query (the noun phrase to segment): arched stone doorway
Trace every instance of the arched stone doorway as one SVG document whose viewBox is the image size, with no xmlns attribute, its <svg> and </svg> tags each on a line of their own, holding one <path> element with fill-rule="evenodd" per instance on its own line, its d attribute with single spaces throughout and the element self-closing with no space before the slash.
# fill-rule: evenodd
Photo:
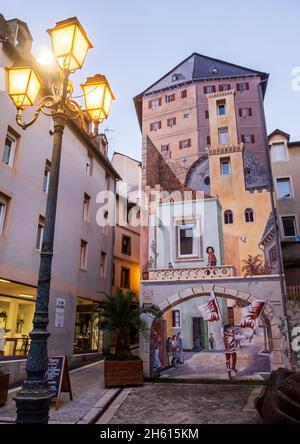
<svg viewBox="0 0 300 444">
<path fill-rule="evenodd" d="M 236 290 L 232 288 L 219 287 L 219 286 L 212 284 L 206 285 L 194 286 L 175 293 L 158 304 L 163 314 L 169 310 L 191 299 L 203 296 L 209 296 L 212 289 L 217 297 L 236 300 L 242 307 L 250 304 L 257 299 L 265 299 L 263 296 L 254 295 Z M 269 350 L 270 367 L 272 371 L 283 366 L 289 366 L 284 353 L 284 338 L 279 330 L 280 320 L 276 317 L 274 309 L 270 302 L 266 300 L 266 306 L 261 320 L 265 327 L 266 331 Z M 147 316 L 146 320 L 148 324 L 149 333 L 146 338 L 141 335 L 140 340 L 140 355 L 144 363 L 144 374 L 148 377 L 152 375 L 152 361 L 151 357 L 153 352 L 151 342 L 153 338 L 153 334 L 152 330 L 153 324 L 153 319 Z"/>
</svg>

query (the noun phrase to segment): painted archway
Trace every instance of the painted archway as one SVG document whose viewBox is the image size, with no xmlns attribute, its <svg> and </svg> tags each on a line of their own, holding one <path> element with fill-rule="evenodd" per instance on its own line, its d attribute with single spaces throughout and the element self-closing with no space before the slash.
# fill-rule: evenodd
<svg viewBox="0 0 300 444">
<path fill-rule="evenodd" d="M 231 288 L 220 287 L 214 284 L 191 287 L 175 293 L 158 304 L 163 314 L 176 306 L 196 297 L 209 296 L 211 290 L 213 290 L 216 296 L 222 298 L 237 300 L 242 307 L 250 304 L 255 300 L 259 298 L 257 295 L 252 295 L 248 293 L 244 293 Z M 270 355 L 269 353 L 271 371 L 286 365 L 284 353 L 284 340 L 279 329 L 280 321 L 275 315 L 272 305 L 267 301 L 262 317 L 262 321 L 266 329 L 268 340 Z M 153 324 L 153 319 L 147 316 L 145 319 L 148 324 L 148 329 L 149 333 L 146 338 L 141 334 L 140 341 L 140 355 L 144 363 L 144 373 L 147 377 L 151 376 L 151 336 L 151 332 Z"/>
</svg>

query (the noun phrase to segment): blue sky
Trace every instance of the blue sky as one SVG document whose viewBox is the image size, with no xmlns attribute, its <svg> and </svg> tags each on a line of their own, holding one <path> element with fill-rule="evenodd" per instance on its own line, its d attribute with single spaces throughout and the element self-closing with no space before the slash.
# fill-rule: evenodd
<svg viewBox="0 0 300 444">
<path fill-rule="evenodd" d="M 193 52 L 197 52 L 251 68 L 271 73 L 265 103 L 268 130 L 271 131 L 277 127 L 291 134 L 291 140 L 300 140 L 300 91 L 296 92 L 292 90 L 292 69 L 300 66 L 300 29 L 299 25 L 300 5 L 299 0 L 271 0 L 244 2 L 237 0 L 212 0 L 208 1 L 198 0 L 104 0 L 25 0 L 10 0 L 2 3 L 0 12 L 8 19 L 17 17 L 27 22 L 34 39 L 33 53 L 38 56 L 44 48 L 50 47 L 49 38 L 45 31 L 57 21 L 74 16 L 78 17 L 94 46 L 89 52 L 83 70 L 74 75 L 74 83 L 79 85 L 87 76 L 102 73 L 106 75 L 116 96 L 109 119 L 102 124 L 102 130 L 109 128 L 107 133 L 110 143 L 110 153 L 115 150 L 140 159 L 141 137 L 132 98 Z"/>
</svg>

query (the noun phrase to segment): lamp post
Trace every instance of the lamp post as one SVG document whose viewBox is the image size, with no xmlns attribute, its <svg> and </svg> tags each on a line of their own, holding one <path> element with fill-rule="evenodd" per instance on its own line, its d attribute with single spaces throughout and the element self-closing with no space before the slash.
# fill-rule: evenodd
<svg viewBox="0 0 300 444">
<path fill-rule="evenodd" d="M 57 23 L 55 27 L 47 31 L 51 37 L 53 53 L 58 63 L 58 78 L 52 83 L 52 94 L 40 98 L 32 119 L 28 122 L 23 122 L 22 117 L 25 109 L 34 105 L 43 83 L 32 67 L 15 67 L 7 68 L 8 78 L 8 92 L 17 109 L 16 120 L 19 126 L 25 129 L 34 123 L 41 113 L 52 117 L 54 125 L 54 136 L 50 178 L 46 209 L 43 241 L 41 250 L 36 301 L 32 332 L 30 333 L 31 343 L 26 365 L 27 376 L 20 390 L 14 398 L 17 409 L 17 423 L 48 423 L 50 403 L 53 395 L 49 388 L 46 376 L 48 361 L 47 341 L 50 334 L 47 329 L 48 323 L 48 310 L 50 291 L 52 259 L 60 165 L 63 133 L 66 123 L 69 119 L 79 119 L 82 124 L 84 115 L 80 106 L 72 97 L 73 88 L 68 76 L 73 72 L 82 67 L 88 50 L 92 45 L 76 17 Z M 111 103 L 114 98 L 105 76 L 96 75 L 82 86 L 86 107 L 85 114 L 94 124 L 94 133 L 89 137 L 95 137 L 98 133 L 98 126 L 100 122 L 107 118 Z"/>
</svg>

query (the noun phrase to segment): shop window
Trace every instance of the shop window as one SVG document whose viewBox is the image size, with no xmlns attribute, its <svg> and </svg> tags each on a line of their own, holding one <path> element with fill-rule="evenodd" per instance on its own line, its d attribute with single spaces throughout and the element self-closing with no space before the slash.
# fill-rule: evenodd
<svg viewBox="0 0 300 444">
<path fill-rule="evenodd" d="M 4 150 L 2 159 L 5 164 L 11 167 L 13 166 L 15 154 L 16 146 L 16 139 L 9 131 L 6 136 Z"/>
<path fill-rule="evenodd" d="M 51 163 L 47 158 L 45 165 L 44 173 L 43 184 L 43 191 L 47 193 L 48 193 L 50 179 L 51 167 Z"/>
<path fill-rule="evenodd" d="M 172 310 L 172 327 L 175 328 L 180 328 L 181 326 L 181 313 L 179 309 L 174 309 L 176 310 Z"/>
<path fill-rule="evenodd" d="M 130 289 L 130 270 L 128 268 L 122 267 L 121 270 L 121 281 L 120 279 L 121 284 L 121 288 L 128 289 Z"/>
<path fill-rule="evenodd" d="M 128 236 L 123 235 L 122 238 L 122 254 L 129 255 L 130 257 L 131 253 L 131 238 Z"/>
<path fill-rule="evenodd" d="M 100 350 L 101 346 L 100 318 L 99 311 L 99 303 L 87 299 L 81 298 L 77 298 L 76 315 L 75 325 L 74 346 L 74 353 L 81 353 L 96 352 Z"/>
</svg>

